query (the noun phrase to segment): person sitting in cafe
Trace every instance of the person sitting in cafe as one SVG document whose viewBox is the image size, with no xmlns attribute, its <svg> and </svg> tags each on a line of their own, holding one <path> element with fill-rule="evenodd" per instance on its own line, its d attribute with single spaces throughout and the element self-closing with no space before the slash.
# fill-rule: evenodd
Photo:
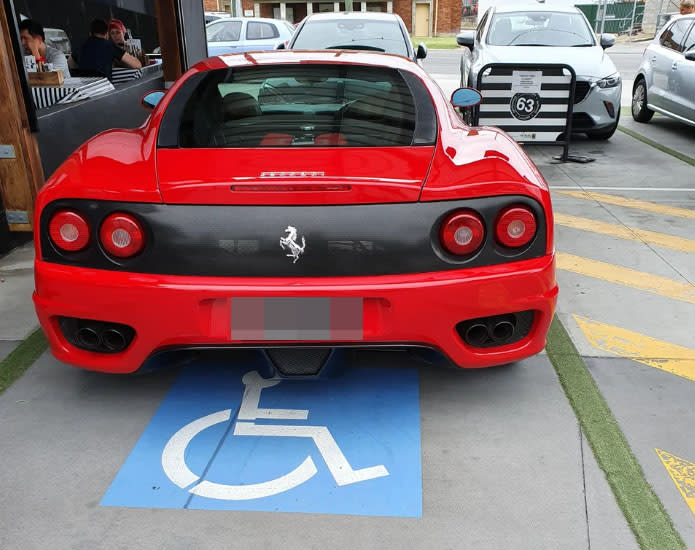
<svg viewBox="0 0 695 550">
<path fill-rule="evenodd" d="M 63 52 L 45 43 L 45 36 L 43 26 L 37 22 L 30 19 L 26 19 L 19 24 L 19 28 L 22 47 L 27 55 L 33 55 L 40 69 L 47 64 L 52 64 L 53 70 L 62 70 L 64 78 L 71 77 L 68 65 L 67 58 Z"/>
<path fill-rule="evenodd" d="M 125 45 L 126 37 L 126 29 L 124 24 L 120 20 L 116 19 L 111 19 L 108 23 L 108 36 L 109 40 L 117 45 L 123 49 L 126 49 L 126 43 Z"/>
<path fill-rule="evenodd" d="M 95 19 L 90 25 L 90 36 L 81 46 L 77 60 L 81 74 L 91 74 L 97 76 L 102 76 L 111 79 L 113 63 L 118 62 L 127 68 L 141 68 L 142 65 L 139 60 L 112 42 L 107 39 L 108 31 L 108 26 L 106 22 L 100 19 Z"/>
</svg>

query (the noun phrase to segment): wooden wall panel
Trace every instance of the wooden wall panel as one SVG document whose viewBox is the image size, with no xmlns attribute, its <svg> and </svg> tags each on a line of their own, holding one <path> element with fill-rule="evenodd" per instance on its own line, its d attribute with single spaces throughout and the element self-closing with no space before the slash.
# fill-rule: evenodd
<svg viewBox="0 0 695 550">
<path fill-rule="evenodd" d="M 8 224 L 12 231 L 30 231 L 32 227 L 34 201 L 39 188 L 43 185 L 43 177 L 38 150 L 35 139 L 30 130 L 23 98 L 20 92 L 20 85 L 12 45 L 7 16 L 4 5 L 0 4 L 0 145 L 10 145 L 14 148 L 15 158 L 0 158 L 0 190 L 6 211 L 27 211 L 29 223 Z"/>
</svg>

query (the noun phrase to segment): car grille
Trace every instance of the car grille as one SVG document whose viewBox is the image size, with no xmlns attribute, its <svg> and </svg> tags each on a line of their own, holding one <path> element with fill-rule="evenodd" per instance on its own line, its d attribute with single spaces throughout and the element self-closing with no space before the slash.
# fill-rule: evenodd
<svg viewBox="0 0 695 550">
<path fill-rule="evenodd" d="M 588 93 L 590 89 L 590 83 L 586 81 L 576 81 L 575 93 L 574 102 L 576 104 L 584 100 Z"/>
</svg>

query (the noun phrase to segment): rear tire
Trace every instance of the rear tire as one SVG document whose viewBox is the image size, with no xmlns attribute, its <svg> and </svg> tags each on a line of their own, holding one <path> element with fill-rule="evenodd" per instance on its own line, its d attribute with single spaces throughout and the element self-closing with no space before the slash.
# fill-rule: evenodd
<svg viewBox="0 0 695 550">
<path fill-rule="evenodd" d="M 645 123 L 651 120 L 655 112 L 648 108 L 647 103 L 647 92 L 645 80 L 641 79 L 638 80 L 633 89 L 632 102 L 632 116 L 635 121 Z"/>
</svg>

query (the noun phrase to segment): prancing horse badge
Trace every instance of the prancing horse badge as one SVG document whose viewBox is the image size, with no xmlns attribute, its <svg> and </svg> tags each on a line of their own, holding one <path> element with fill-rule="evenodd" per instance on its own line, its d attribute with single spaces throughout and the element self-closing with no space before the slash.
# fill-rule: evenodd
<svg viewBox="0 0 695 550">
<path fill-rule="evenodd" d="M 292 226 L 288 226 L 285 230 L 286 236 L 280 238 L 280 245 L 282 249 L 289 250 L 289 254 L 285 256 L 293 258 L 293 263 L 296 263 L 300 256 L 304 252 L 306 244 L 304 236 L 300 239 L 303 244 L 299 245 L 296 239 L 298 233 L 296 228 Z"/>
</svg>

